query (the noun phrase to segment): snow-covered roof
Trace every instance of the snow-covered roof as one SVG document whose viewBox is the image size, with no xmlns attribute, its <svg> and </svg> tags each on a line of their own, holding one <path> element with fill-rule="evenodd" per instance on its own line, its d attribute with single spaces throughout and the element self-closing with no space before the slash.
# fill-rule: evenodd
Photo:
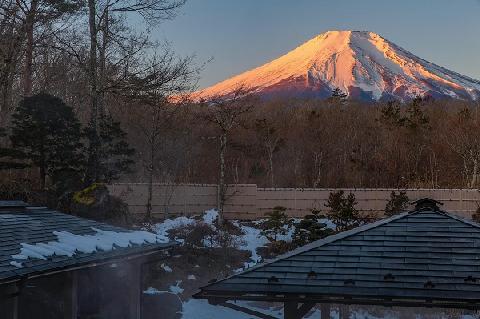
<svg viewBox="0 0 480 319">
<path fill-rule="evenodd" d="M 44 208 L 33 208 L 25 207 L 21 211 L 16 204 L 14 209 L 9 210 L 7 205 L 3 205 L 0 214 L 0 284 L 13 281 L 54 271 L 63 270 L 107 262 L 129 256 L 143 255 L 173 246 L 167 238 L 145 231 L 132 231 L 62 213 Z"/>
<path fill-rule="evenodd" d="M 196 298 L 216 299 L 280 301 L 298 299 L 321 302 L 341 302 L 348 299 L 352 303 L 380 304 L 387 305 L 435 306 L 470 308 L 480 305 L 480 227 L 476 224 L 439 210 L 428 210 L 420 209 L 328 237 L 305 246 L 272 261 L 202 288 Z"/>
</svg>

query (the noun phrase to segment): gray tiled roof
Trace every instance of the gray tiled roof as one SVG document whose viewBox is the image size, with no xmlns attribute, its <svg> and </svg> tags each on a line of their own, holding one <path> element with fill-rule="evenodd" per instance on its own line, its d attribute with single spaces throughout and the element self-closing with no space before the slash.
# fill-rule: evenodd
<svg viewBox="0 0 480 319">
<path fill-rule="evenodd" d="M 19 254 L 21 250 L 21 243 L 33 244 L 59 240 L 53 231 L 66 231 L 76 235 L 87 235 L 96 233 L 92 228 L 109 231 L 124 232 L 129 230 L 69 215 L 46 209 L 27 209 L 23 211 L 7 211 L 6 204 L 0 213 L 0 283 L 14 281 L 26 276 L 36 275 L 45 272 L 102 262 L 114 258 L 139 254 L 170 247 L 172 244 L 148 243 L 125 248 L 117 247 L 111 251 L 99 251 L 92 253 L 76 253 L 71 257 L 59 255 L 53 255 L 45 260 L 33 258 L 26 260 L 21 260 L 23 267 L 16 267 L 12 264 L 12 255 Z"/>
<path fill-rule="evenodd" d="M 475 224 L 443 212 L 417 211 L 400 215 L 317 241 L 273 261 L 259 266 L 202 288 L 196 297 L 203 298 L 250 299 L 275 300 L 301 295 L 314 296 L 319 299 L 350 298 L 362 301 L 378 298 L 385 300 L 423 300 L 431 302 L 457 302 L 480 303 L 480 228 Z"/>
</svg>

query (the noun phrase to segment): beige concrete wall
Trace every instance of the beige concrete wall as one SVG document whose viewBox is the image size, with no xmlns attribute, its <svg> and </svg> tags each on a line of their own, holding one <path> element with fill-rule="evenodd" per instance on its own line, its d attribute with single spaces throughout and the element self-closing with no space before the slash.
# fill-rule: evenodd
<svg viewBox="0 0 480 319">
<path fill-rule="evenodd" d="M 340 189 L 287 189 L 257 188 L 257 212 L 258 216 L 262 216 L 276 206 L 283 206 L 287 208 L 291 216 L 300 217 L 314 208 L 324 210 L 329 194 Z M 470 217 L 475 211 L 480 203 L 480 192 L 475 189 L 404 189 L 411 201 L 426 197 L 435 199 L 444 203 L 443 209 L 450 212 L 454 212 L 465 217 Z M 392 191 L 400 192 L 398 189 L 342 189 L 347 193 L 353 193 L 358 203 L 356 208 L 363 212 L 378 214 L 383 213 L 386 204 L 390 197 Z"/>
<path fill-rule="evenodd" d="M 217 206 L 217 185 L 205 184 L 154 184 L 152 194 L 152 212 L 156 217 L 160 217 L 168 215 L 192 215 L 213 208 Z M 148 197 L 148 185 L 143 183 L 118 183 L 109 185 L 109 189 L 112 195 L 119 197 L 127 203 L 131 212 L 137 214 L 144 214 L 146 210 L 146 205 Z"/>
<path fill-rule="evenodd" d="M 259 188 L 254 184 L 240 184 L 238 185 L 229 185 L 227 189 L 227 201 L 224 209 L 226 218 L 237 219 L 254 219 L 259 218 L 276 206 L 285 206 L 291 217 L 300 217 L 308 213 L 314 208 L 326 211 L 325 204 L 330 193 L 340 189 L 306 189 L 284 188 Z M 217 206 L 217 185 L 209 184 L 153 184 L 153 213 L 158 217 L 169 215 L 192 215 Z M 438 200 L 444 203 L 443 209 L 469 218 L 480 203 L 480 191 L 473 189 L 406 189 L 407 194 L 411 200 L 428 197 Z M 357 208 L 364 212 L 382 214 L 392 190 L 397 191 L 397 189 L 343 189 L 346 193 L 353 192 L 358 203 Z M 129 206 L 131 212 L 138 214 L 144 214 L 147 200 L 147 184 L 141 184 L 129 183 L 127 184 L 114 184 L 109 186 L 111 193 L 123 199 Z"/>
</svg>

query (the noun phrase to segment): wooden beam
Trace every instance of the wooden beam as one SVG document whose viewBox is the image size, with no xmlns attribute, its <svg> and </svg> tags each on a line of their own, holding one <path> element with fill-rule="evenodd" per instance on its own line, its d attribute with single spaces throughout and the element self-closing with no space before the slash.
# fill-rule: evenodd
<svg viewBox="0 0 480 319">
<path fill-rule="evenodd" d="M 221 302 L 223 303 L 219 303 L 215 304 L 218 305 L 232 309 L 241 312 L 245 313 L 249 315 L 257 317 L 263 319 L 278 319 L 278 318 L 251 309 L 227 302 Z"/>
<path fill-rule="evenodd" d="M 297 310 L 297 316 L 298 314 L 299 318 L 303 318 L 304 316 L 308 314 L 308 313 L 315 305 L 315 303 L 313 302 L 305 302 L 307 303 L 303 303 Z"/>
</svg>

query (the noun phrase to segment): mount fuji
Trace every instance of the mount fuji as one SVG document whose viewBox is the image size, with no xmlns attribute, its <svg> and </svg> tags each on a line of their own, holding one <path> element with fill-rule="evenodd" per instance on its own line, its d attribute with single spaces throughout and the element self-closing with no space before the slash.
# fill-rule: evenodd
<svg viewBox="0 0 480 319">
<path fill-rule="evenodd" d="M 348 94 L 350 98 L 370 101 L 391 99 L 408 100 L 418 96 L 430 95 L 435 98 L 452 98 L 477 100 L 480 96 L 480 81 L 465 76 L 422 59 L 375 33 L 364 31 L 328 31 L 317 36 L 284 55 L 270 62 L 194 93 L 194 98 L 207 100 L 216 97 L 227 97 L 240 87 L 244 87 L 265 98 L 280 97 L 324 98 L 331 96 L 333 89 L 338 88 Z"/>
</svg>

